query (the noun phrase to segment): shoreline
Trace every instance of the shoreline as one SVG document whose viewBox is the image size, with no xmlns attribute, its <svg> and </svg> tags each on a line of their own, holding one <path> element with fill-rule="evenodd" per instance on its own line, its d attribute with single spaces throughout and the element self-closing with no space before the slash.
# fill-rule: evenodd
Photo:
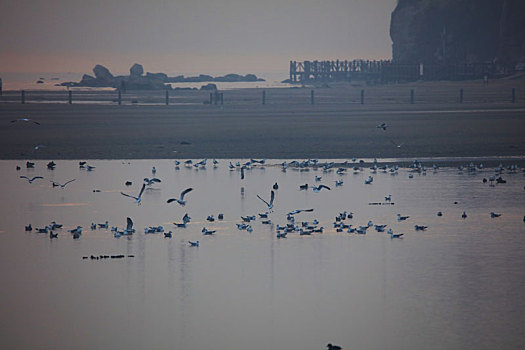
<svg viewBox="0 0 525 350">
<path fill-rule="evenodd" d="M 120 105 L 113 104 L 65 103 L 13 103 L 0 100 L 0 159 L 51 159 L 195 159 L 200 158 L 239 159 L 259 158 L 278 159 L 304 159 L 401 158 L 405 159 L 475 157 L 525 157 L 525 101 L 522 96 L 525 89 L 525 82 L 499 81 L 488 89 L 475 82 L 422 83 L 414 85 L 367 87 L 367 99 L 364 104 L 359 103 L 359 88 L 348 84 L 337 88 L 315 89 L 316 104 L 310 104 L 310 89 L 266 89 L 267 104 L 261 105 L 261 89 L 242 89 L 225 92 L 225 105 L 202 104 L 208 93 L 181 93 L 172 97 L 177 101 L 191 99 L 200 103 L 188 105 Z M 518 100 L 514 104 L 504 99 L 511 86 L 518 86 Z M 470 93 L 464 103 L 455 102 L 458 85 Z M 414 104 L 408 103 L 406 95 L 415 85 L 417 99 Z M 39 120 L 40 125 L 10 121 L 23 117 Z M 136 95 L 145 103 L 150 94 Z M 382 123 L 388 123 L 387 131 L 376 127 Z M 36 145 L 46 146 L 34 151 Z"/>
</svg>

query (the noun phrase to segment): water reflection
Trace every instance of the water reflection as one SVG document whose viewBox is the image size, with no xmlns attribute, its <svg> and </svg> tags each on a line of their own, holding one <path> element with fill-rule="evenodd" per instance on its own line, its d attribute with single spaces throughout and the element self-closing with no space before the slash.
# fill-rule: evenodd
<svg viewBox="0 0 525 350">
<path fill-rule="evenodd" d="M 35 169 L 14 170 L 19 161 L 0 161 L 1 186 L 0 261 L 2 268 L 2 327 L 0 344 L 1 348 L 94 348 L 127 348 L 266 349 L 270 348 L 323 349 L 330 341 L 346 348 L 389 349 L 423 348 L 427 349 L 518 348 L 525 340 L 518 326 L 522 324 L 525 305 L 522 296 L 525 278 L 524 193 L 523 173 L 503 173 L 508 183 L 491 187 L 480 180 L 493 172 L 489 169 L 471 175 L 449 167 L 409 177 L 405 168 L 396 175 L 378 172 L 370 186 L 363 183 L 370 174 L 369 169 L 343 175 L 319 170 L 281 170 L 281 166 L 248 169 L 243 180 L 238 170 L 229 171 L 227 161 L 221 161 L 218 168 L 196 169 L 180 166 L 178 170 L 170 160 L 146 160 L 142 161 L 90 161 L 95 171 L 80 170 L 76 161 L 57 161 L 56 171 L 47 171 L 44 161 L 36 162 Z M 345 220 L 357 228 L 370 220 L 406 234 L 398 241 L 371 229 L 364 236 L 334 230 L 334 217 L 345 210 L 354 213 L 354 218 Z M 276 239 L 275 226 L 287 224 L 286 212 L 314 207 L 314 211 L 296 214 L 296 223 L 318 219 L 325 233 L 306 236 L 291 232 L 286 239 Z M 255 220 L 252 233 L 235 228 L 241 217 L 266 212 L 267 208 L 256 196 L 266 198 L 274 182 L 278 183 L 271 226 Z M 140 207 L 119 192 L 136 193 L 154 165 L 162 182 L 145 191 Z M 108 221 L 110 226 L 125 227 L 127 216 L 133 219 L 137 233 L 116 239 L 109 229 L 90 230 L 90 224 Z M 65 225 L 53 241 L 46 235 L 23 231 L 26 224 L 42 227 L 54 220 Z M 29 184 L 18 176 L 32 173 L 48 180 L 77 178 L 66 189 L 54 188 L 47 182 Z M 299 184 L 315 184 L 316 175 L 333 190 L 317 193 L 299 190 Z M 185 207 L 165 200 L 192 186 Z M 170 240 L 162 234 L 144 234 L 144 227 L 160 225 L 174 233 Z M 123 259 L 83 260 L 83 256 L 125 254 Z M 175 228 L 172 222 L 180 222 L 186 212 L 193 218 L 186 228 Z M 84 227 L 81 238 L 75 241 L 67 230 L 78 225 Z M 382 200 L 391 193 L 393 205 L 368 205 Z M 224 213 L 224 220 L 207 221 L 206 216 Z M 202 227 L 218 231 L 212 236 L 202 236 Z M 414 224 L 429 225 L 426 231 L 415 232 Z M 188 247 L 189 240 L 202 242 L 199 248 Z M 396 214 L 410 215 L 407 221 L 397 221 Z M 503 213 L 500 218 L 490 218 L 490 211 Z M 334 181 L 344 179 L 344 185 L 335 188 Z M 465 220 L 460 217 L 463 210 L 469 214 Z"/>
</svg>

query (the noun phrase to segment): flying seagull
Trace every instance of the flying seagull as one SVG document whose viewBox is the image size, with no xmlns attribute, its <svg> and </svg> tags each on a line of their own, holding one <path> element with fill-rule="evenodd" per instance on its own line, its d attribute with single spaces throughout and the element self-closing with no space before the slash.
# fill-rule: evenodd
<svg viewBox="0 0 525 350">
<path fill-rule="evenodd" d="M 287 214 L 288 215 L 293 215 L 298 214 L 302 212 L 312 212 L 315 210 L 312 208 L 310 209 L 297 209 L 292 211 Z"/>
<path fill-rule="evenodd" d="M 127 223 L 125 231 L 128 235 L 133 233 L 136 231 L 133 228 L 133 224 L 134 224 L 131 218 L 129 217 L 127 217 Z"/>
<path fill-rule="evenodd" d="M 32 184 L 34 180 L 39 179 L 43 179 L 43 177 L 39 176 L 35 176 L 32 178 L 31 179 L 26 176 L 20 176 L 20 178 L 24 178 L 27 179 L 30 184 Z"/>
<path fill-rule="evenodd" d="M 38 125 L 40 125 L 40 123 L 34 120 L 27 118 L 18 118 L 9 122 L 12 122 L 10 123 L 19 122 L 24 122 L 28 123 L 29 122 L 34 123 Z"/>
<path fill-rule="evenodd" d="M 66 185 L 76 180 L 77 179 L 74 179 L 70 180 L 64 183 L 65 184 L 61 184 L 59 183 L 54 181 L 50 181 L 52 184 L 53 189 L 55 187 L 56 187 L 60 186 L 63 190 L 64 189 Z"/>
<path fill-rule="evenodd" d="M 273 203 L 275 198 L 275 193 L 273 190 L 271 191 L 270 202 L 268 202 L 262 198 L 258 195 L 256 196 L 267 205 L 268 209 L 269 210 L 271 211 L 273 207 Z"/>
<path fill-rule="evenodd" d="M 397 148 L 401 148 L 404 144 L 405 143 L 399 143 L 399 144 L 392 140 L 391 139 L 391 143 L 394 144 Z"/>
<path fill-rule="evenodd" d="M 381 129 L 386 130 L 388 126 L 385 122 L 382 122 L 382 123 L 376 126 L 376 128 L 380 128 Z"/>
<path fill-rule="evenodd" d="M 148 186 L 150 186 L 157 182 L 158 184 L 159 182 L 160 184 L 161 180 L 157 178 L 148 179 L 150 178 L 144 178 L 144 183 Z"/>
<path fill-rule="evenodd" d="M 193 190 L 193 188 L 188 188 L 181 192 L 180 197 L 179 199 L 175 198 L 171 198 L 167 200 L 167 203 L 171 203 L 175 201 L 181 205 L 183 206 L 187 203 L 184 200 L 184 196 L 189 192 Z"/>
<path fill-rule="evenodd" d="M 137 197 L 121 192 L 120 193 L 125 196 L 130 198 L 135 199 L 135 202 L 140 205 L 141 203 L 141 197 L 145 189 L 146 185 L 145 183 L 143 184 L 138 196 Z"/>
<path fill-rule="evenodd" d="M 328 190 L 331 190 L 330 187 L 326 186 L 321 184 L 322 185 L 317 186 L 313 186 L 313 191 L 317 193 L 318 192 L 319 192 L 324 188 Z"/>
</svg>

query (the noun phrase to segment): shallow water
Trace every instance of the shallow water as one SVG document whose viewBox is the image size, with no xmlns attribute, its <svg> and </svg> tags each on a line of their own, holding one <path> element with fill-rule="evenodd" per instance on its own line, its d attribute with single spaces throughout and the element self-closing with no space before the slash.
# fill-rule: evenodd
<svg viewBox="0 0 525 350">
<path fill-rule="evenodd" d="M 284 173 L 279 166 L 254 167 L 241 181 L 239 170 L 230 171 L 224 159 L 216 169 L 208 162 L 207 169 L 178 168 L 170 160 L 94 161 L 87 162 L 97 167 L 91 172 L 79 169 L 77 161 L 57 161 L 56 170 L 47 170 L 45 161 L 37 161 L 34 169 L 26 169 L 23 161 L 0 161 L 1 186 L 0 259 L 2 282 L 0 289 L 0 348 L 79 349 L 97 348 L 158 349 L 323 349 L 330 342 L 348 349 L 473 349 L 518 348 L 525 342 L 521 327 L 525 322 L 525 197 L 523 172 L 502 173 L 508 183 L 489 186 L 480 180 L 493 174 L 492 168 L 471 174 L 452 168 L 442 168 L 409 178 L 407 169 L 400 169 L 397 175 L 377 172 L 371 185 L 363 184 L 371 170 L 341 175 L 320 170 L 301 171 L 289 169 Z M 255 221 L 252 233 L 235 228 L 242 215 L 255 215 L 267 210 L 256 194 L 268 200 L 273 182 L 279 183 L 271 219 L 274 224 L 285 225 L 285 213 L 295 209 L 314 208 L 314 212 L 296 214 L 296 223 L 318 219 L 326 231 L 306 236 L 291 232 L 286 239 L 276 239 L 275 226 Z M 332 225 L 335 216 L 344 210 L 354 212 L 354 218 L 345 222 L 358 226 L 372 220 L 374 224 L 384 224 L 405 236 L 400 240 L 369 228 L 367 235 L 337 233 Z M 92 222 L 124 228 L 127 216 L 133 219 L 137 233 L 115 239 L 111 230 L 89 230 Z M 162 182 L 145 191 L 140 207 L 119 193 L 138 194 L 143 178 L 152 176 L 152 165 Z M 55 220 L 65 226 L 52 241 L 47 234 L 23 231 L 26 224 L 42 227 Z M 299 191 L 299 184 L 315 184 L 314 175 L 322 176 L 322 183 L 332 187 L 332 191 Z M 192 186 L 185 208 L 165 201 Z M 160 225 L 174 233 L 170 240 L 161 233 L 145 234 L 144 227 Z M 84 256 L 125 254 L 123 259 L 86 260 Z M 175 228 L 172 223 L 181 221 L 185 212 L 193 218 L 186 229 Z M 368 205 L 391 193 L 393 205 Z M 67 229 L 82 225 L 81 239 L 73 239 Z M 62 182 L 75 178 L 65 189 L 52 188 L 50 181 Z M 224 213 L 224 221 L 206 222 L 207 215 Z M 218 230 L 214 236 L 202 236 L 202 227 Z M 19 175 L 45 177 L 30 184 Z M 414 231 L 414 224 L 429 225 L 427 231 Z M 411 216 L 407 221 L 396 221 L 397 213 Z M 189 247 L 188 241 L 200 240 L 199 248 Z M 491 210 L 503 214 L 498 218 L 490 218 Z M 334 180 L 343 179 L 342 187 L 335 187 Z"/>
</svg>

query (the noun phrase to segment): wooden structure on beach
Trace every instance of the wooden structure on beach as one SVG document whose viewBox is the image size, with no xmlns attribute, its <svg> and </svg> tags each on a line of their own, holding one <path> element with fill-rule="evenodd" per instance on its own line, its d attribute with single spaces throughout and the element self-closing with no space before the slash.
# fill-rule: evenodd
<svg viewBox="0 0 525 350">
<path fill-rule="evenodd" d="M 406 64 L 394 63 L 389 60 L 338 60 L 334 61 L 290 61 L 290 83 L 328 82 L 341 81 L 364 81 L 374 83 L 392 83 L 425 80 L 429 81 L 438 80 L 458 80 L 481 79 L 486 76 L 491 78 L 497 76 L 497 70 L 493 63 L 436 64 Z"/>
<path fill-rule="evenodd" d="M 390 65 L 392 61 L 386 60 L 353 60 L 319 61 L 306 61 L 300 62 L 294 61 L 290 61 L 290 82 L 330 81 L 375 80 L 380 78 L 383 65 Z"/>
</svg>

